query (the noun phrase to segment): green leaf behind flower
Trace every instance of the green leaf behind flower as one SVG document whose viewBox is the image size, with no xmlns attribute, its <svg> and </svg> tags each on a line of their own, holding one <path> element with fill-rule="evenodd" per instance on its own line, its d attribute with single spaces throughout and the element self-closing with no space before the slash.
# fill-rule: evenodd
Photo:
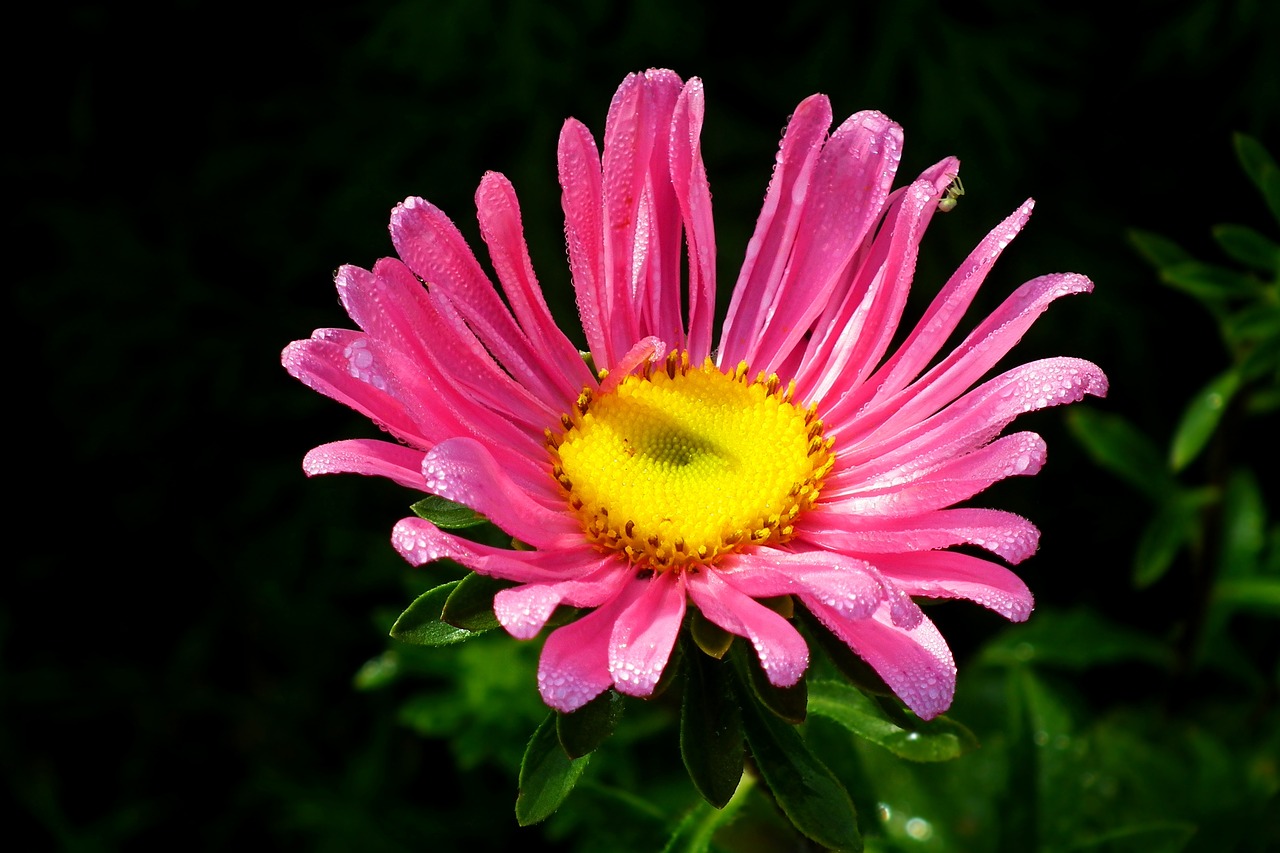
<svg viewBox="0 0 1280 853">
<path fill-rule="evenodd" d="M 434 588 L 420 595 L 399 617 L 391 628 L 390 636 L 402 642 L 427 646 L 439 646 L 455 644 L 472 638 L 477 632 L 459 628 L 444 621 L 442 615 L 447 600 L 455 591 L 461 582 L 453 581 Z"/>
<path fill-rule="evenodd" d="M 893 719 L 874 701 L 852 686 L 837 681 L 824 680 L 811 682 L 809 686 L 809 713 L 830 718 L 855 735 L 885 748 L 902 758 L 924 762 L 948 761 L 964 754 L 979 746 L 976 737 L 966 727 L 944 717 L 927 722 L 916 720 L 909 729 Z"/>
<path fill-rule="evenodd" d="M 562 746 L 556 732 L 556 715 L 553 711 L 540 725 L 530 740 L 521 765 L 519 776 L 519 791 L 515 806 L 517 820 L 521 826 L 528 826 L 543 821 L 558 808 L 573 789 L 589 761 L 589 755 L 570 759 Z"/>
<path fill-rule="evenodd" d="M 443 529 L 461 529 L 478 526 L 487 522 L 486 517 L 465 506 L 435 495 L 430 495 L 412 505 L 411 510 L 417 515 Z"/>
</svg>

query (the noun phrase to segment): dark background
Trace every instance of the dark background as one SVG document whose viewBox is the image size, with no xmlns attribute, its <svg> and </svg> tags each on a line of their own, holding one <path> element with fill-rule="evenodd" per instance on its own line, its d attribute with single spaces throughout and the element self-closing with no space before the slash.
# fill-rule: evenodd
<svg viewBox="0 0 1280 853">
<path fill-rule="evenodd" d="M 721 305 L 730 292 L 789 111 L 813 91 L 829 94 L 838 120 L 861 108 L 880 108 L 906 128 L 902 181 L 949 153 L 962 158 L 967 196 L 928 232 L 917 277 L 918 299 L 927 299 L 978 239 L 1029 195 L 1037 213 L 987 282 L 984 308 L 1033 275 L 1066 269 L 1091 275 L 1098 291 L 1057 304 L 1015 352 L 1019 361 L 1054 353 L 1091 358 L 1108 369 L 1113 392 L 1099 407 L 1123 414 L 1163 444 L 1188 395 L 1227 364 L 1212 323 L 1189 298 L 1164 288 L 1125 238 L 1133 226 L 1168 235 L 1202 258 L 1219 259 L 1208 229 L 1217 222 L 1267 223 L 1265 208 L 1234 160 L 1230 134 L 1247 131 L 1277 153 L 1278 14 L 1269 2 L 1137 2 L 1115 10 L 1048 12 L 1022 2 L 791 3 L 754 17 L 742 6 L 722 15 L 695 3 L 375 2 L 290 7 L 188 0 L 159 11 L 79 3 L 41 10 L 9 32 L 4 189 L 18 204 L 6 251 L 16 322 L 9 422 L 11 559 L 0 604 L 0 743 L 9 836 L 24 850 L 219 849 L 250 841 L 316 850 L 450 849 L 449 838 L 470 837 L 470 850 L 538 839 L 464 806 L 482 796 L 503 801 L 489 813 L 508 816 L 513 780 L 490 767 L 454 772 L 447 749 L 397 726 L 394 695 L 353 691 L 352 674 L 387 645 L 374 611 L 407 605 L 413 581 L 386 538 L 409 498 L 395 485 L 354 478 L 306 480 L 298 463 L 312 445 L 373 432 L 365 421 L 296 383 L 278 366 L 281 347 L 317 327 L 349 325 L 331 287 L 334 268 L 390 254 L 388 211 L 408 194 L 431 198 L 478 244 L 471 195 L 485 169 L 505 172 L 519 191 L 535 267 L 567 327 L 573 328 L 554 160 L 560 123 L 574 115 L 601 137 L 609 99 L 625 73 L 661 65 L 706 82 L 705 158 L 715 200 Z M 1126 579 L 1140 508 L 1117 480 L 1094 472 L 1054 410 L 1025 419 L 1050 440 L 1050 464 L 1036 480 L 1003 488 L 990 502 L 1028 513 L 1043 527 L 1042 553 L 1020 570 L 1042 602 L 1087 603 L 1158 634 L 1169 627 L 1160 588 L 1137 600 Z M 961 662 L 999 620 L 958 614 L 948 632 Z M 1275 472 L 1273 444 L 1258 443 L 1259 471 Z"/>
</svg>

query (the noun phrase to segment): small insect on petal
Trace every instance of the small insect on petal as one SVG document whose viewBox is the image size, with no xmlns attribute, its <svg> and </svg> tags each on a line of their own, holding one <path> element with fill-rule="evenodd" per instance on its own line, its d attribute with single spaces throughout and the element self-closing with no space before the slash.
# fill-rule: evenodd
<svg viewBox="0 0 1280 853">
<path fill-rule="evenodd" d="M 960 197 L 964 195 L 965 191 L 962 183 L 958 175 L 953 175 L 951 184 L 949 184 L 943 196 L 938 202 L 938 210 L 945 213 L 953 210 L 956 206 Z"/>
</svg>

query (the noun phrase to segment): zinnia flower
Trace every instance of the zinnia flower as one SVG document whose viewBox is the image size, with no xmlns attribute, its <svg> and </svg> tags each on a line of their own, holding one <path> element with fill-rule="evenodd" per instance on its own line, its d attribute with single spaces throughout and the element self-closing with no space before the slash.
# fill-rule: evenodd
<svg viewBox="0 0 1280 853">
<path fill-rule="evenodd" d="M 891 355 L 925 228 L 959 172 L 956 158 L 942 160 L 904 188 L 891 189 L 902 146 L 902 129 L 877 111 L 858 112 L 833 130 L 829 99 L 817 94 L 799 104 L 784 133 L 765 200 L 717 340 L 714 332 L 715 252 L 710 191 L 698 144 L 705 99 L 701 82 L 655 69 L 627 77 L 611 102 L 601 155 L 587 127 L 572 118 L 562 127 L 558 155 L 570 270 L 588 353 L 584 353 L 555 325 L 531 266 L 514 189 L 503 175 L 486 173 L 475 195 L 479 224 L 502 294 L 497 291 L 452 221 L 429 202 L 410 197 L 391 213 L 390 234 L 399 258 L 382 258 L 370 270 L 344 265 L 335 276 L 342 303 L 361 331 L 323 329 L 283 351 L 285 368 L 304 383 L 368 416 L 397 440 L 352 439 L 316 447 L 304 459 L 307 474 L 350 472 L 380 476 L 473 508 L 521 543 L 515 550 L 477 544 L 413 516 L 394 526 L 393 545 L 415 566 L 446 558 L 484 575 L 515 582 L 494 598 L 494 615 L 513 637 L 533 638 L 560 604 L 589 611 L 547 635 L 537 674 L 541 696 L 553 709 L 572 712 L 609 688 L 643 698 L 655 691 L 691 605 L 712 623 L 749 641 L 773 685 L 794 686 L 806 670 L 810 652 L 795 625 L 759 600 L 791 595 L 872 667 L 918 716 L 930 719 L 950 706 L 956 670 L 948 645 L 913 598 L 968 598 L 1016 621 L 1028 617 L 1033 596 L 1009 568 L 1037 550 L 1038 530 L 1023 517 L 995 509 L 955 507 L 1004 477 L 1037 473 L 1046 447 L 1034 432 L 1000 433 L 1018 414 L 1106 393 L 1106 376 L 1092 363 L 1062 356 L 1024 364 L 980 383 L 1054 298 L 1093 287 L 1083 275 L 1050 274 L 1025 283 L 948 355 L 937 357 L 991 266 L 1032 213 L 1028 200 L 975 248 Z"/>
</svg>

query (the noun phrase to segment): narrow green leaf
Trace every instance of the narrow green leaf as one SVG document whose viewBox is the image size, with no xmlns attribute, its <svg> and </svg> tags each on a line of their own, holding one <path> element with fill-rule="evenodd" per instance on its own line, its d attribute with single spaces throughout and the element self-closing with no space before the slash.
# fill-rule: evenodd
<svg viewBox="0 0 1280 853">
<path fill-rule="evenodd" d="M 427 497 L 413 504 L 410 509 L 417 515 L 443 529 L 459 529 L 477 526 L 485 523 L 488 519 L 469 508 L 435 495 L 428 495 Z"/>
<path fill-rule="evenodd" d="M 1140 851 L 1144 853 L 1179 853 L 1189 845 L 1198 828 L 1194 822 L 1163 822 L 1124 826 L 1095 836 L 1091 836 L 1073 845 L 1068 849 L 1073 852 L 1101 851 L 1108 853 L 1119 851 Z"/>
<path fill-rule="evenodd" d="M 479 632 L 494 629 L 500 625 L 493 611 L 493 599 L 498 591 L 514 586 L 513 582 L 493 578 L 473 572 L 462 579 L 445 603 L 441 617 L 446 623 L 473 632 Z"/>
<path fill-rule="evenodd" d="M 736 819 L 755 783 L 752 776 L 744 776 L 734 795 L 723 808 L 717 808 L 706 802 L 699 802 L 683 818 L 663 848 L 661 853 L 710 853 L 713 849 L 711 840 L 718 830 Z"/>
<path fill-rule="evenodd" d="M 382 654 L 367 661 L 360 667 L 353 679 L 353 684 L 356 689 L 362 691 L 370 691 L 384 687 L 394 682 L 400 674 L 400 657 L 394 649 L 390 649 Z"/>
<path fill-rule="evenodd" d="M 976 737 L 965 727 L 942 716 L 928 722 L 916 720 L 912 728 L 905 728 L 891 718 L 871 699 L 853 687 L 836 681 L 812 681 L 809 686 L 809 713 L 830 718 L 857 736 L 883 747 L 902 758 L 923 762 L 947 761 L 958 757 L 979 746 Z"/>
<path fill-rule="evenodd" d="M 1202 302 L 1212 306 L 1230 299 L 1252 299 L 1261 295 L 1261 285 L 1254 278 L 1233 269 L 1197 261 L 1185 261 L 1174 265 L 1160 268 L 1160 277 L 1163 282 L 1198 299 Z"/>
<path fill-rule="evenodd" d="M 1216 585 L 1213 593 L 1216 601 L 1236 609 L 1245 609 L 1271 616 L 1280 616 L 1280 577 L 1256 576 L 1250 577 L 1221 579 Z"/>
<path fill-rule="evenodd" d="M 1211 438 L 1230 402 L 1242 384 L 1240 374 L 1233 368 L 1217 376 L 1194 396 L 1185 410 L 1175 431 L 1171 446 L 1170 464 L 1174 471 L 1180 471 L 1196 458 Z"/>
<path fill-rule="evenodd" d="M 1225 336 L 1234 348 L 1240 348 L 1261 343 L 1280 340 L 1280 305 L 1263 302 L 1245 307 L 1229 315 L 1225 320 L 1224 328 Z M 1275 352 L 1274 343 L 1271 352 Z"/>
<path fill-rule="evenodd" d="M 1214 237 L 1225 253 L 1237 261 L 1249 267 L 1275 275 L 1280 274 L 1280 246 L 1248 225 L 1223 224 L 1215 227 L 1212 231 Z"/>
<path fill-rule="evenodd" d="M 687 656 L 687 676 L 685 680 L 680 722 L 680 745 L 682 758 L 693 784 L 706 801 L 718 808 L 725 806 L 738 788 L 744 769 L 744 737 L 740 711 L 731 686 L 731 663 L 720 661 L 694 651 Z"/>
<path fill-rule="evenodd" d="M 617 692 L 610 689 L 574 712 L 556 714 L 556 732 L 561 745 L 569 757 L 578 758 L 590 754 L 613 733 L 623 713 L 623 699 Z"/>
<path fill-rule="evenodd" d="M 781 809 L 798 831 L 814 841 L 834 850 L 859 851 L 862 847 L 854 805 L 843 785 L 811 751 L 795 727 L 783 721 L 756 702 L 750 688 L 740 682 L 744 728 L 756 765 Z"/>
<path fill-rule="evenodd" d="M 516 817 L 520 826 L 536 824 L 551 815 L 571 792 L 587 765 L 589 756 L 570 759 L 561 745 L 556 733 L 556 715 L 553 711 L 540 725 L 528 743 L 519 774 L 519 791 L 515 806 Z"/>
<path fill-rule="evenodd" d="M 1174 486 L 1174 478 L 1163 460 L 1156 444 L 1121 416 L 1105 413 L 1083 406 L 1075 406 L 1067 414 L 1067 427 L 1098 465 L 1118 476 L 1154 502 L 1162 501 Z"/>
<path fill-rule="evenodd" d="M 1262 193 L 1263 197 L 1276 220 L 1280 223 L 1280 170 L 1275 161 L 1260 142 L 1253 137 L 1242 133 L 1235 133 L 1234 140 L 1237 156 L 1245 172 Z"/>
<path fill-rule="evenodd" d="M 1248 577 L 1257 571 L 1265 545 L 1267 512 L 1263 495 L 1254 473 L 1247 469 L 1241 469 L 1230 475 L 1223 497 L 1221 547 L 1219 558 L 1219 577 Z"/>
<path fill-rule="evenodd" d="M 985 646 L 978 659 L 982 664 L 1011 667 L 1030 664 L 1038 668 L 1053 667 L 1081 671 L 1116 663 L 1145 663 L 1167 669 L 1174 665 L 1174 653 L 1167 644 L 1143 632 L 1107 618 L 1090 608 L 1081 607 L 1067 610 L 1049 608 L 1038 610 L 1029 622 L 1009 627 Z"/>
<path fill-rule="evenodd" d="M 431 589 L 419 596 L 398 618 L 391 629 L 390 636 L 402 642 L 427 646 L 440 646 L 458 643 L 476 636 L 476 632 L 462 629 L 443 621 L 441 617 L 446 601 L 459 585 L 461 581 L 453 581 Z"/>
<path fill-rule="evenodd" d="M 1130 241 L 1142 256 L 1157 269 L 1161 269 L 1192 260 L 1192 256 L 1173 241 L 1158 234 L 1137 229 L 1132 229 L 1127 233 Z"/>
<path fill-rule="evenodd" d="M 1179 553 L 1188 543 L 1198 540 L 1201 536 L 1199 510 L 1217 497 L 1215 490 L 1202 489 L 1173 492 L 1160 507 L 1141 534 L 1135 556 L 1133 582 L 1137 588 L 1145 588 L 1155 583 L 1164 575 Z"/>
</svg>

